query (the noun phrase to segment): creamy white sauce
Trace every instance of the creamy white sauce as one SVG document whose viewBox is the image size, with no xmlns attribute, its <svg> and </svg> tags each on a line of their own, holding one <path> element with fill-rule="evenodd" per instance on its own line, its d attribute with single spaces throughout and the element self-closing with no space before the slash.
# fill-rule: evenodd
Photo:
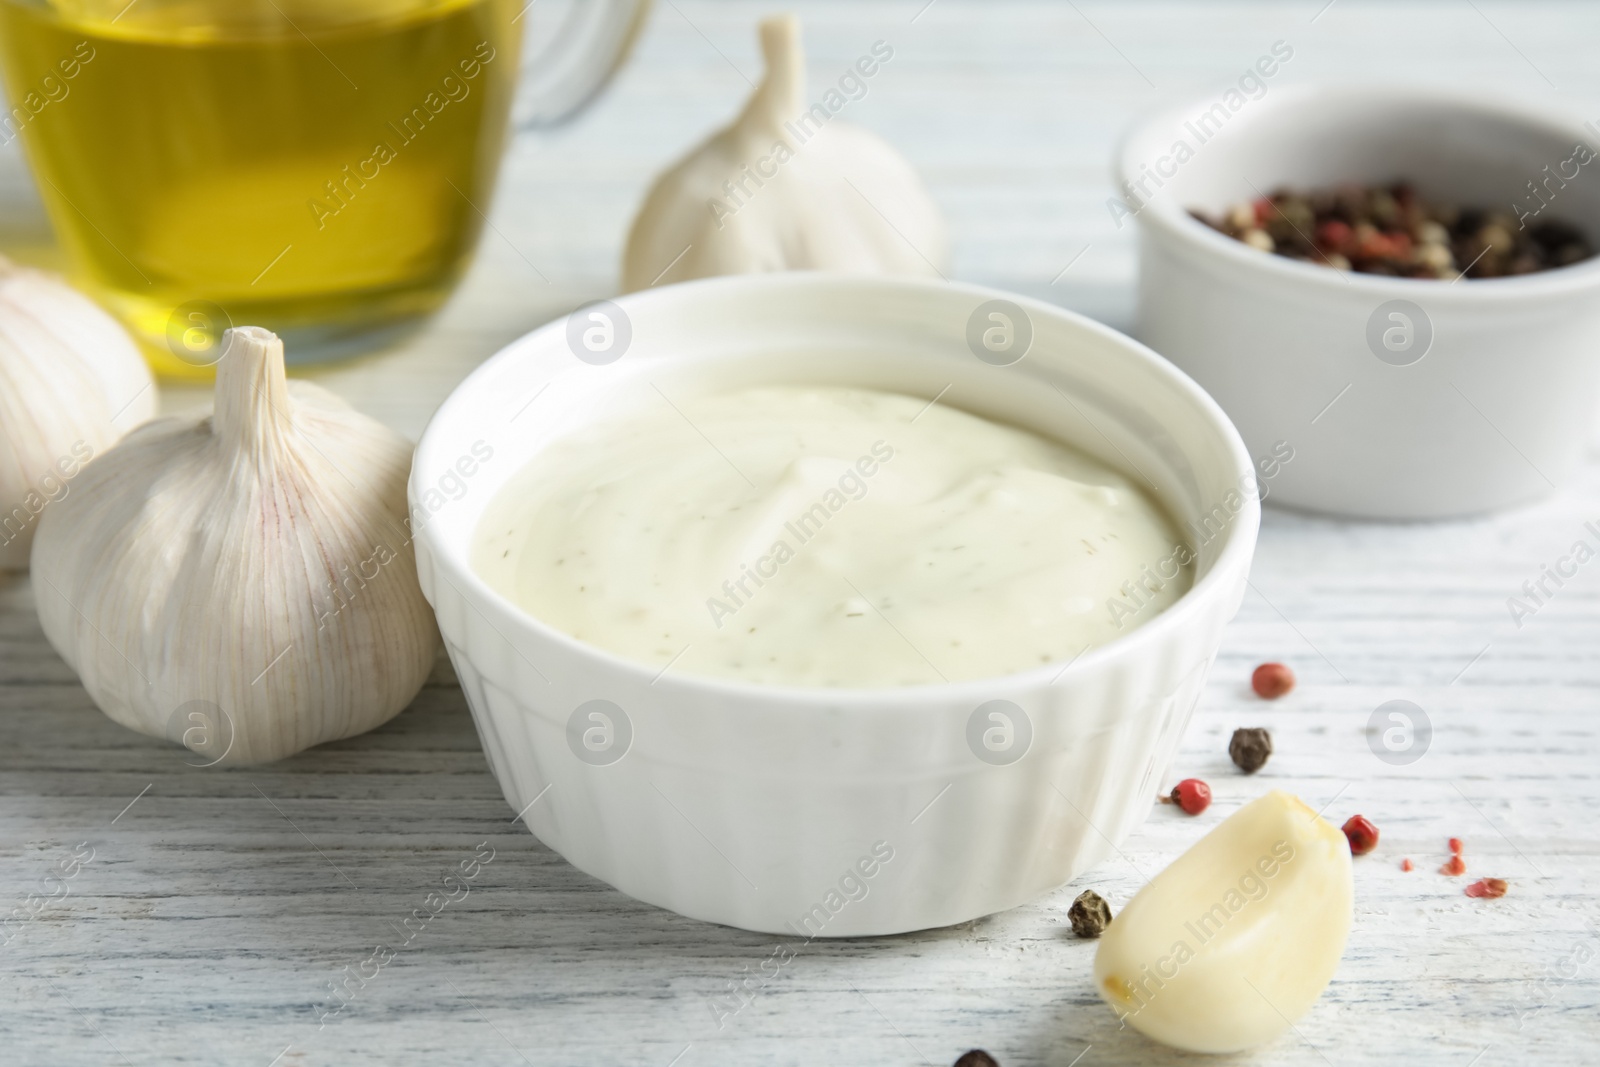
<svg viewBox="0 0 1600 1067">
<path fill-rule="evenodd" d="M 544 449 L 491 500 L 476 532 L 472 565 L 488 584 L 529 613 L 574 637 L 656 668 L 767 684 L 872 687 L 924 684 L 995 676 L 1070 659 L 1145 622 L 1190 587 L 1192 566 L 1167 515 L 1129 479 L 1076 449 L 921 398 L 846 388 L 780 385 L 684 399 L 585 429 Z"/>
</svg>

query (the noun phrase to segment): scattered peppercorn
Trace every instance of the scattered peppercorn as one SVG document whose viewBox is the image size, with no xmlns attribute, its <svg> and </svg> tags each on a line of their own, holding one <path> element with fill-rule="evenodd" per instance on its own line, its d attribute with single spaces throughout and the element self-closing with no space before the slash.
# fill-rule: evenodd
<svg viewBox="0 0 1600 1067">
<path fill-rule="evenodd" d="M 1410 872 L 1415 869 L 1413 862 L 1409 857 L 1402 860 L 1400 867 L 1403 872 Z"/>
<path fill-rule="evenodd" d="M 1549 219 L 1526 227 L 1506 213 L 1424 200 L 1410 183 L 1402 181 L 1376 187 L 1351 183 L 1303 193 L 1282 188 L 1250 204 L 1234 204 L 1216 220 L 1195 209 L 1189 214 L 1216 230 L 1260 250 L 1290 258 L 1357 272 L 1425 279 L 1488 278 L 1531 273 L 1567 266 L 1590 258 L 1596 253 L 1583 231 L 1569 223 Z"/>
<path fill-rule="evenodd" d="M 1464 873 L 1466 868 L 1463 856 L 1464 845 L 1461 839 L 1456 837 L 1452 837 L 1447 840 L 1447 845 L 1451 853 L 1451 859 L 1440 868 L 1440 873 L 1452 876 L 1457 876 Z"/>
<path fill-rule="evenodd" d="M 1253 690 L 1263 699 L 1276 699 L 1290 692 L 1295 684 L 1295 677 L 1292 671 L 1282 663 L 1271 662 L 1262 664 L 1256 668 L 1252 675 L 1251 682 Z"/>
<path fill-rule="evenodd" d="M 1187 815 L 1198 815 L 1208 807 L 1211 801 L 1211 791 L 1207 783 L 1198 779 L 1191 778 L 1180 781 L 1173 789 L 1169 798 L 1170 802 L 1177 804 Z"/>
<path fill-rule="evenodd" d="M 1085 890 L 1077 896 L 1069 909 L 1068 916 L 1074 933 L 1081 938 L 1092 939 L 1099 938 L 1112 919 L 1110 907 L 1102 897 L 1092 890 Z"/>
<path fill-rule="evenodd" d="M 1497 878 L 1484 878 L 1465 887 L 1464 894 L 1470 897 L 1496 899 L 1502 897 L 1506 894 L 1508 885 L 1505 880 Z"/>
<path fill-rule="evenodd" d="M 984 1050 L 978 1049 L 972 1049 L 960 1056 L 955 1062 L 954 1067 L 999 1067 L 998 1062 Z"/>
<path fill-rule="evenodd" d="M 1373 823 L 1364 816 L 1357 814 L 1347 819 L 1342 829 L 1349 842 L 1351 853 L 1356 856 L 1368 854 L 1376 847 L 1380 833 Z"/>
<path fill-rule="evenodd" d="M 1272 753 L 1273 749 L 1270 733 L 1266 728 L 1238 728 L 1233 732 L 1228 751 L 1233 763 L 1247 774 L 1253 774 L 1265 764 Z"/>
</svg>

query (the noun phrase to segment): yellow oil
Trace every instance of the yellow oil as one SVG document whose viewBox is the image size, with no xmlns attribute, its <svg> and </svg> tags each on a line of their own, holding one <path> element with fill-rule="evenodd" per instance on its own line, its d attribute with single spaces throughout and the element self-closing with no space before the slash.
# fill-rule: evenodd
<svg viewBox="0 0 1600 1067">
<path fill-rule="evenodd" d="M 20 137 L 56 232 L 81 280 L 134 328 L 159 372 L 189 377 L 207 374 L 218 331 L 230 324 L 261 324 L 284 334 L 290 358 L 316 358 L 434 310 L 467 266 L 492 192 L 518 63 L 517 0 L 134 0 L 0 0 L 0 52 L 12 112 L 0 122 L 0 142 Z"/>
</svg>

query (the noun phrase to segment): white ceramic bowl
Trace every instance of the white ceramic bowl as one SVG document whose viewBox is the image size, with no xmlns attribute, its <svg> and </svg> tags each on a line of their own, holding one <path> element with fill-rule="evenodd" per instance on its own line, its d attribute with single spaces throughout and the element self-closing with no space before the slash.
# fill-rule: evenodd
<svg viewBox="0 0 1600 1067">
<path fill-rule="evenodd" d="M 1116 332 L 1062 309 L 1014 296 L 1009 308 L 1017 338 L 1033 334 L 1025 359 L 1003 368 L 977 359 L 965 338 L 978 307 L 1004 295 L 969 286 L 806 274 L 712 279 L 632 294 L 599 310 L 629 342 L 622 357 L 601 366 L 575 358 L 568 340 L 598 322 L 584 308 L 517 341 L 474 372 L 438 410 L 418 447 L 410 483 L 419 570 L 494 772 L 511 806 L 538 837 L 579 868 L 637 898 L 692 917 L 760 931 L 822 936 L 884 934 L 956 923 L 1029 901 L 1103 858 L 1147 815 L 1244 585 L 1260 518 L 1246 450 L 1218 406 L 1170 364 Z M 837 383 L 911 393 L 1041 431 L 1082 447 L 1118 468 L 1142 471 L 1177 520 L 1207 520 L 1194 587 L 1165 613 L 1075 661 L 984 681 L 885 689 L 800 689 L 734 683 L 625 660 L 542 624 L 490 589 L 469 567 L 469 543 L 486 503 L 539 449 L 597 416 L 698 391 L 774 382 Z M 967 737 L 980 704 L 1011 701 L 1012 748 L 980 760 Z M 599 756 L 573 740 L 591 728 Z"/>
<path fill-rule="evenodd" d="M 1292 450 L 1293 458 L 1272 482 L 1270 499 L 1287 505 L 1353 516 L 1404 519 L 1445 517 L 1496 509 L 1536 499 L 1559 485 L 1579 461 L 1600 385 L 1600 259 L 1530 276 L 1450 282 L 1355 274 L 1263 253 L 1213 231 L 1187 215 L 1189 207 L 1213 212 L 1284 186 L 1307 190 L 1344 182 L 1413 181 L 1423 195 L 1512 213 L 1513 205 L 1538 206 L 1528 186 L 1570 159 L 1578 143 L 1600 152 L 1600 132 L 1545 106 L 1468 93 L 1392 86 L 1336 87 L 1278 87 L 1199 128 L 1197 120 L 1216 99 L 1177 108 L 1138 125 L 1117 151 L 1117 182 L 1143 180 L 1151 195 L 1139 210 L 1140 272 L 1136 336 L 1193 376 L 1233 418 L 1254 457 Z M 1533 222 L 1556 217 L 1581 226 L 1600 243 L 1600 161 L 1566 166 L 1576 178 L 1551 186 L 1550 204 Z M 1194 154 L 1180 164 L 1174 149 L 1182 139 Z"/>
</svg>

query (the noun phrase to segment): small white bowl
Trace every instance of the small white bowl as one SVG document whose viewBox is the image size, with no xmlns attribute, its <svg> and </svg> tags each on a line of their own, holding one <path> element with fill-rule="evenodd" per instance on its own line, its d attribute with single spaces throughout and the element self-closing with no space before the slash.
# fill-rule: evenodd
<svg viewBox="0 0 1600 1067">
<path fill-rule="evenodd" d="M 1192 382 L 1155 354 L 1110 329 L 1054 306 L 968 286 L 807 273 L 715 279 L 643 291 L 551 323 L 512 344 L 470 375 L 438 410 L 418 447 L 410 482 L 418 567 L 497 780 L 531 831 L 579 868 L 637 898 L 688 916 L 763 932 L 826 936 L 886 934 L 957 923 L 1023 903 L 1062 884 L 1109 853 L 1148 814 L 1223 634 L 1242 597 L 1260 515 L 1248 456 L 1222 411 Z M 599 416 L 695 392 L 780 382 L 838 384 L 907 392 L 1044 432 L 1148 479 L 1179 523 L 1205 521 L 1195 586 L 1164 613 L 1078 659 L 988 680 L 902 688 L 805 689 L 735 683 L 626 660 L 552 629 L 490 589 L 468 565 L 474 530 L 487 502 L 539 449 Z M 996 310 L 1012 321 L 1014 352 L 1032 335 L 1024 359 L 1005 367 L 978 359 L 966 338 Z M 967 740 L 995 722 L 978 708 L 997 699 L 1011 722 L 1011 747 L 992 752 Z M 602 348 L 609 323 L 614 362 L 576 358 L 568 342 L 592 327 Z"/>
<path fill-rule="evenodd" d="M 1231 113 L 1222 103 L 1203 128 L 1196 123 L 1216 99 L 1181 106 L 1138 125 L 1117 150 L 1117 185 L 1142 179 L 1151 195 L 1139 210 L 1140 264 L 1136 336 L 1193 376 L 1233 418 L 1254 457 L 1293 449 L 1293 458 L 1271 483 L 1271 499 L 1290 506 L 1359 517 L 1409 519 L 1451 517 L 1526 503 L 1552 491 L 1578 464 L 1600 387 L 1600 259 L 1528 276 L 1451 282 L 1358 274 L 1263 253 L 1214 231 L 1186 214 L 1191 207 L 1213 212 L 1286 186 L 1305 191 L 1343 182 L 1412 181 L 1423 196 L 1515 214 L 1512 205 L 1538 206 L 1527 183 L 1544 180 L 1582 144 L 1600 152 L 1600 132 L 1544 106 L 1473 93 L 1395 86 L 1275 87 Z M 1600 248 L 1600 163 L 1600 157 L 1577 170 L 1532 222 L 1555 218 L 1579 225 Z M 1174 150 L 1181 139 L 1194 153 L 1180 165 Z"/>
</svg>

